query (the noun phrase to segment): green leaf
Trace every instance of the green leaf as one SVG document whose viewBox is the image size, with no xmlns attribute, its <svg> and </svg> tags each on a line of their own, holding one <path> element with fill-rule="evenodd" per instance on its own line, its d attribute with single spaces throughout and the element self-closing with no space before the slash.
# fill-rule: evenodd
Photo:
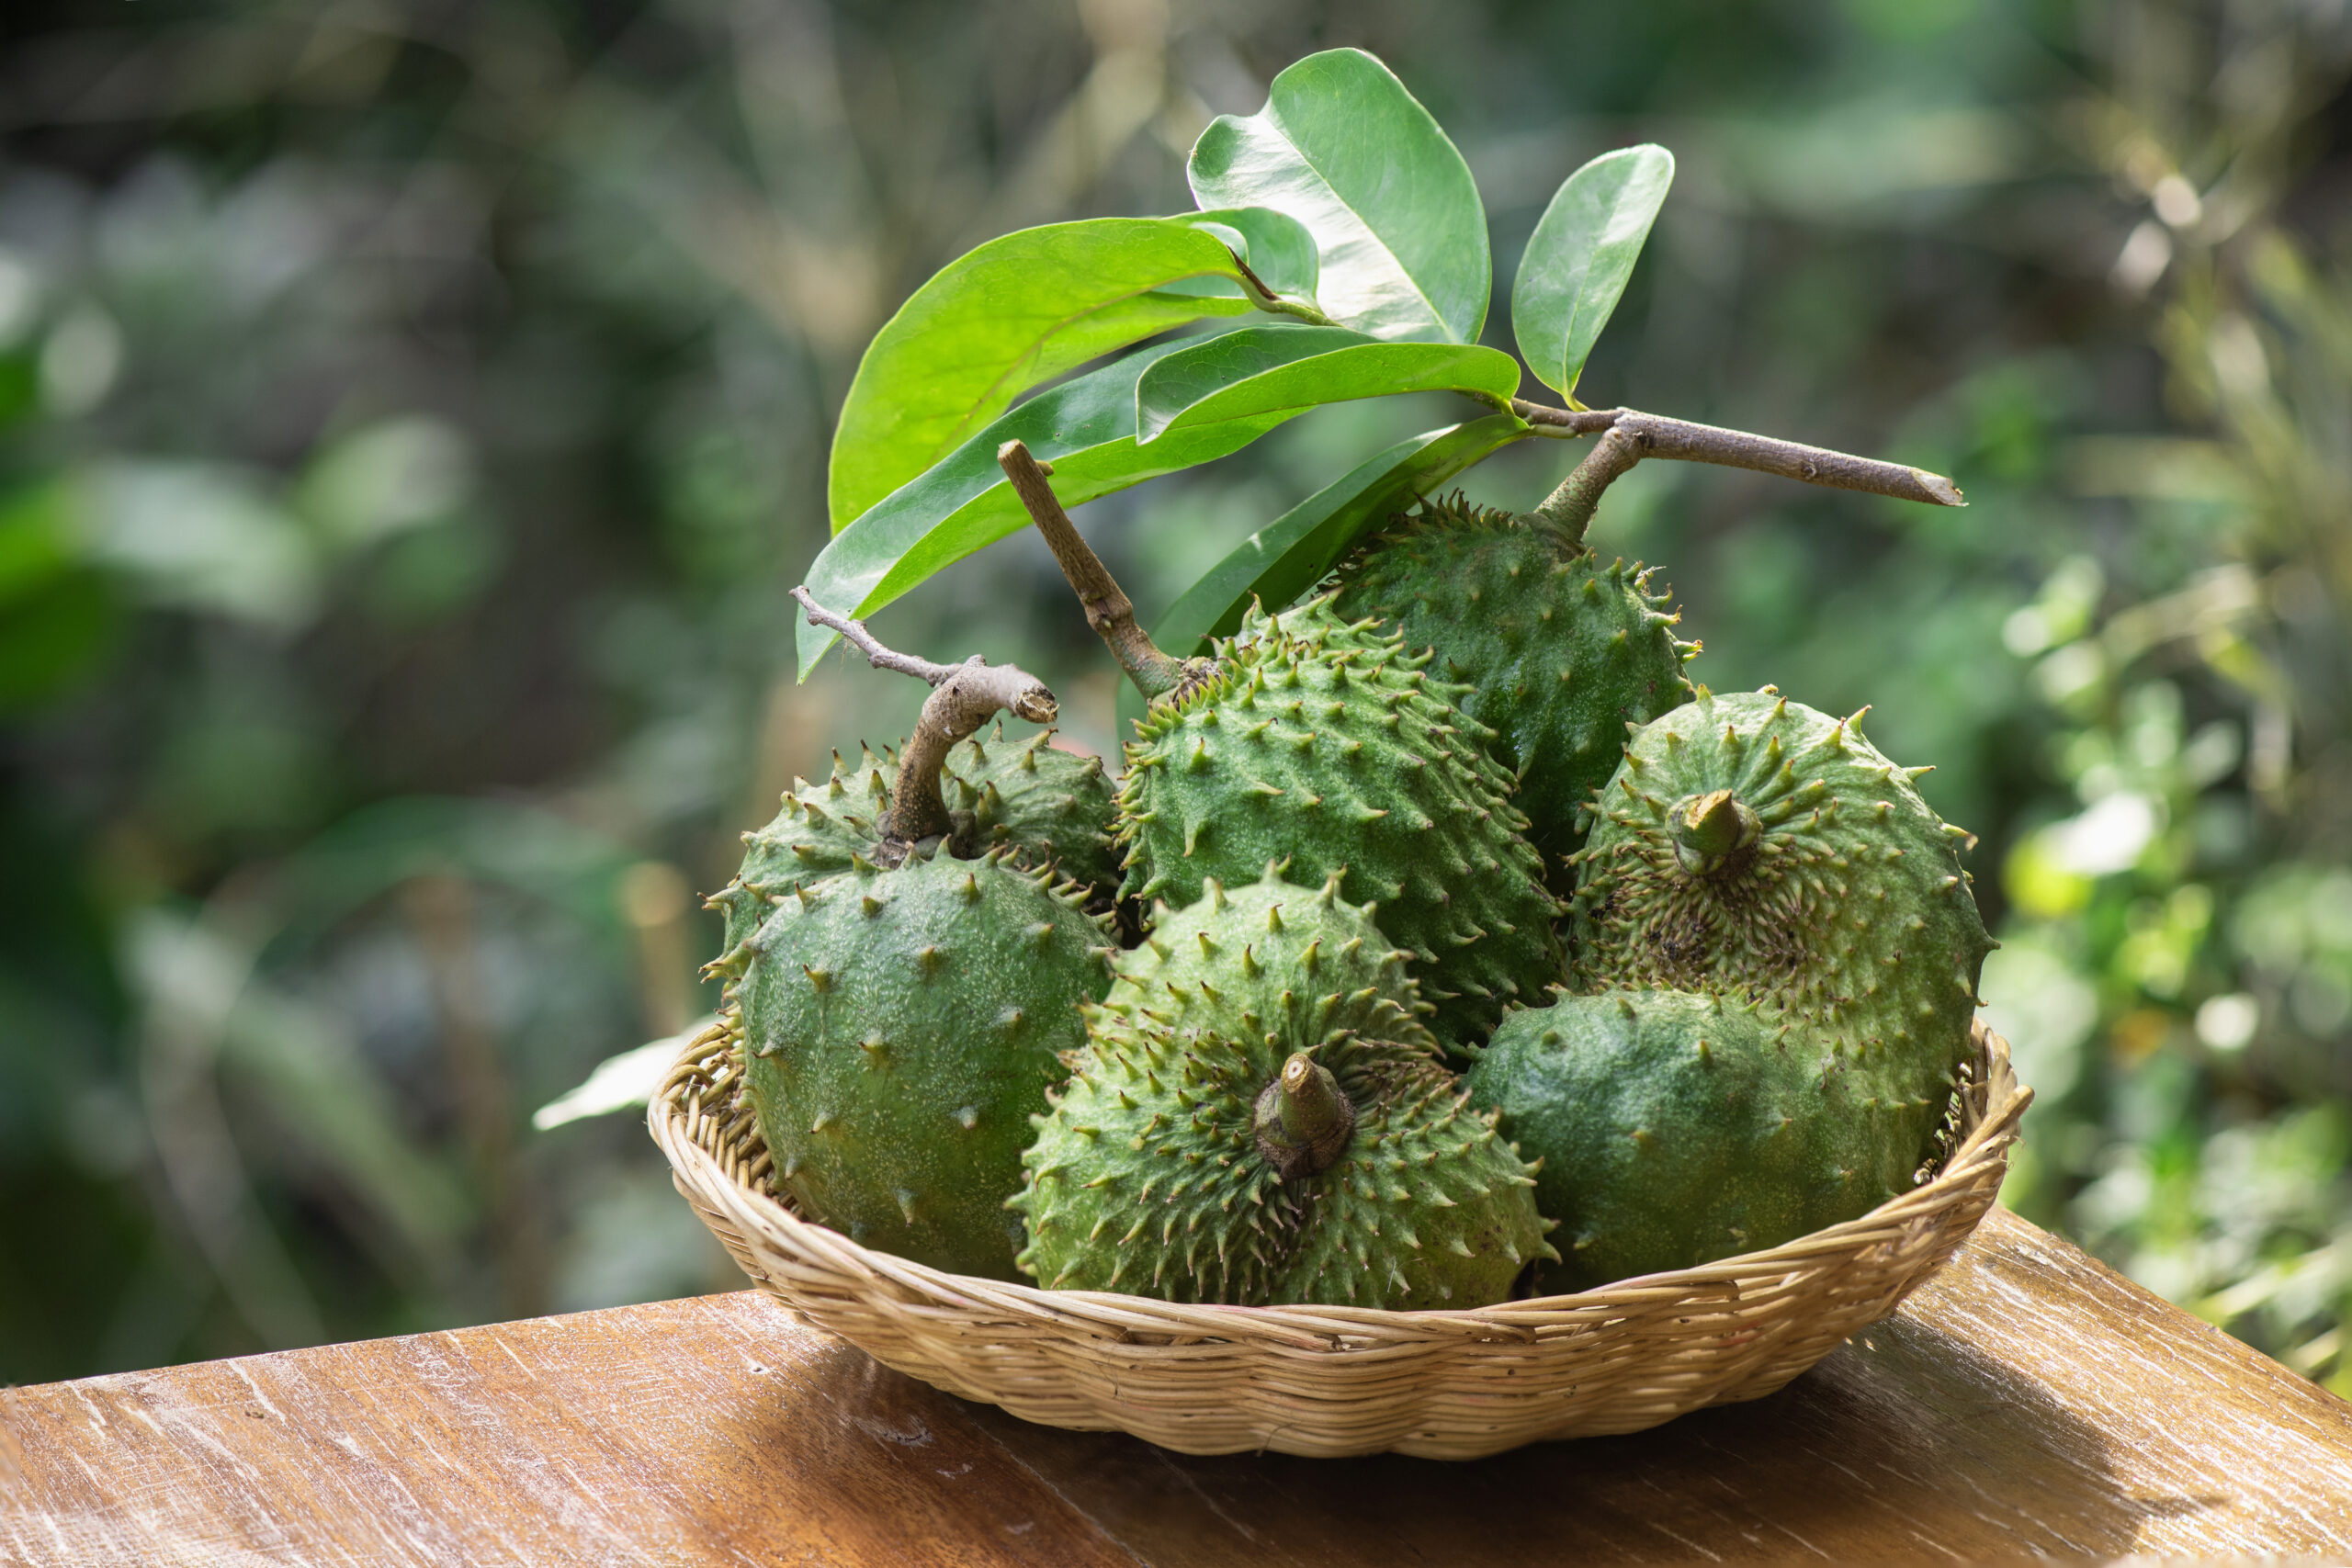
<svg viewBox="0 0 2352 1568">
<path fill-rule="evenodd" d="M 1317 252 L 1313 235 L 1295 219 L 1268 207 L 1216 209 L 1184 216 L 1179 220 L 1215 234 L 1275 294 L 1304 301 L 1315 300 L 1318 278 Z M 1163 292 L 1228 298 L 1250 298 L 1247 284 L 1236 284 L 1220 276 L 1206 276 L 1169 284 Z"/>
<path fill-rule="evenodd" d="M 1279 412 L 1293 413 L 1327 403 L 1414 391 L 1456 390 L 1506 408 L 1520 383 L 1521 367 L 1507 353 L 1474 344 L 1389 343 L 1340 327 L 1272 326 L 1235 330 L 1162 357 L 1143 374 L 1136 386 L 1138 440 L 1152 445 L 1169 432 Z"/>
<path fill-rule="evenodd" d="M 1501 448 L 1533 433 L 1518 416 L 1505 412 L 1413 437 L 1381 452 L 1255 533 L 1184 592 L 1159 621 L 1153 638 L 1164 650 L 1180 655 L 1205 654 L 1209 638 L 1233 633 L 1253 598 L 1272 608 L 1285 607 L 1313 587 L 1364 537 L 1403 507 Z"/>
<path fill-rule="evenodd" d="M 983 244 L 945 267 L 909 299 L 869 344 L 844 402 L 831 449 L 828 510 L 836 533 L 956 447 L 1029 389 L 1104 354 L 1203 318 L 1252 310 L 1234 254 L 1217 234 L 1188 219 L 1091 219 L 1020 231 Z M 1222 276 L 1236 287 L 1227 299 L 1170 292 L 1167 286 L 1204 276 Z"/>
<path fill-rule="evenodd" d="M 1032 523 L 996 462 L 1000 445 L 1017 436 L 1055 468 L 1054 489 L 1067 507 L 1231 453 L 1284 422 L 1299 409 L 1272 411 L 1193 427 L 1145 447 L 1136 441 L 1136 383 L 1154 363 L 1198 340 L 1182 340 L 1149 347 L 1023 402 L 969 438 L 947 457 L 879 502 L 831 541 L 808 571 L 807 585 L 820 604 L 842 615 L 864 618 L 954 562 Z M 803 680 L 835 639 L 835 634 L 801 621 L 797 641 Z"/>
<path fill-rule="evenodd" d="M 1585 361 L 1620 299 L 1674 176 L 1674 159 L 1663 147 L 1646 144 L 1603 154 L 1585 164 L 1562 184 L 1533 231 L 1520 266 L 1511 298 L 1513 328 L 1520 350 L 1537 378 L 1565 397 L 1572 394 Z"/>
<path fill-rule="evenodd" d="M 1308 56 L 1275 77 L 1265 107 L 1254 117 L 1220 116 L 1195 142 L 1188 170 L 1191 186 L 1203 209 L 1259 205 L 1292 215 L 1314 234 L 1319 252 L 1318 301 L 1330 318 L 1381 339 L 1475 343 L 1484 323 L 1491 285 L 1492 265 L 1483 209 L 1467 165 L 1432 118 L 1378 59 L 1345 48 Z"/>
</svg>

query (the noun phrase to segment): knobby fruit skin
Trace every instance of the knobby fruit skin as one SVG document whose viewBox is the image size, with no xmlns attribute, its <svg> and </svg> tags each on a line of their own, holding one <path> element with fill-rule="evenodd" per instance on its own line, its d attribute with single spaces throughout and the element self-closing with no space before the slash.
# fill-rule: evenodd
<svg viewBox="0 0 2352 1568">
<path fill-rule="evenodd" d="M 1278 1059 L 1349 1032 L 1437 1053 L 1437 1043 L 1422 1020 L 1429 1011 L 1408 973 L 1410 954 L 1389 944 L 1369 911 L 1340 899 L 1336 874 L 1313 891 L 1287 880 L 1283 867 L 1270 863 L 1257 881 L 1227 888 L 1215 878 L 1205 878 L 1202 898 L 1183 910 L 1154 906 L 1151 931 L 1140 946 L 1114 956 L 1113 984 L 1099 1006 L 1086 1010 L 1090 1037 L 1097 1040 L 1157 1028 L 1166 1031 L 1204 1030 L 1236 1039 L 1263 1041 Z"/>
<path fill-rule="evenodd" d="M 1566 1292 L 1778 1246 L 1826 1225 L 1860 1216 L 1908 1187 L 1928 1149 L 1915 1139 L 1908 1110 L 1881 1102 L 1824 1041 L 1785 1020 L 1733 998 L 1682 991 L 1611 989 L 1511 1013 L 1465 1077 L 1472 1105 L 1498 1114 L 1498 1131 L 1538 1165 L 1536 1204 L 1559 1228 L 1554 1237 L 1561 1260 L 1537 1269 L 1539 1292 Z"/>
<path fill-rule="evenodd" d="M 1120 854 L 1111 831 L 1115 817 L 1114 790 L 1099 758 L 1079 756 L 1052 747 L 1052 729 L 1042 730 L 1014 743 L 1004 740 L 1001 723 L 984 744 L 978 736 L 951 749 L 943 769 L 943 795 L 957 825 L 953 852 L 965 857 L 992 849 L 1014 851 L 1031 867 L 1052 866 L 1057 874 L 1087 888 L 1090 899 L 1114 897 L 1121 881 Z"/>
<path fill-rule="evenodd" d="M 864 749 L 859 762 L 853 767 L 835 751 L 831 772 L 822 784 L 812 784 L 799 778 L 782 797 L 778 815 L 760 829 L 741 835 L 746 852 L 735 880 L 707 902 L 724 917 L 721 953 L 731 952 L 763 923 L 778 899 L 799 888 L 850 871 L 854 856 L 872 856 L 881 835 L 876 822 L 888 807 L 895 765 Z"/>
<path fill-rule="evenodd" d="M 1291 879 L 1312 886 L 1339 871 L 1345 897 L 1375 905 L 1381 930 L 1417 959 L 1416 978 L 1435 1010 L 1430 1026 L 1450 1050 L 1471 1051 L 1515 997 L 1533 998 L 1560 976 L 1562 955 L 1552 925 L 1560 907 L 1543 885 L 1541 859 L 1518 831 L 1525 823 L 1508 799 L 1512 779 L 1484 751 L 1485 728 L 1463 716 L 1396 635 L 1338 617 L 1327 595 L 1272 618 L 1253 611 L 1235 638 L 1220 645 L 1212 670 L 1148 711 L 1127 748 L 1117 833 L 1126 848 L 1126 897 L 1192 904 L 1211 877 L 1230 886 L 1247 882 L 1272 860 L 1287 862 Z"/>
<path fill-rule="evenodd" d="M 1750 1000 L 1818 1035 L 1865 1094 L 1901 1110 L 1920 1149 L 1941 1119 L 1955 1073 L 1967 1055 L 1982 963 L 1992 943 L 1956 852 L 1968 834 L 1941 821 L 1898 769 L 1845 721 L 1785 700 L 1770 690 L 1706 695 L 1649 724 L 1632 739 L 1618 773 L 1595 802 L 1596 819 L 1579 856 L 1572 989 L 1623 987 L 1718 991 Z"/>
<path fill-rule="evenodd" d="M 942 794 L 956 826 L 947 845 L 955 858 L 971 860 L 989 850 L 1009 851 L 1031 869 L 1051 869 L 1085 888 L 1105 908 L 1120 884 L 1120 852 L 1111 836 L 1116 801 L 1100 759 L 1076 756 L 1051 747 L 1051 728 L 1008 744 L 1000 723 L 985 743 L 977 736 L 951 749 L 942 768 Z M 878 757 L 867 748 L 853 766 L 835 752 L 831 773 L 820 785 L 796 779 L 775 819 L 742 836 L 745 856 L 735 880 L 708 902 L 724 915 L 723 953 L 757 929 L 780 897 L 850 870 L 853 855 L 872 858 L 882 838 L 881 821 L 893 801 L 899 756 L 888 746 Z"/>
<path fill-rule="evenodd" d="M 1420 1005 L 1412 982 L 1364 909 L 1338 898 L 1336 878 L 1311 893 L 1269 875 L 1229 891 L 1213 882 L 1192 908 L 1162 916 L 1148 946 L 1119 956 L 1113 994 L 1089 1014 L 1090 1040 L 1026 1156 L 1027 1182 L 1016 1201 L 1031 1237 L 1021 1264 L 1047 1287 L 1128 1292 L 1178 1301 L 1252 1304 L 1320 1303 L 1385 1308 L 1464 1307 L 1504 1299 L 1525 1262 L 1552 1255 L 1532 1198 L 1532 1172 L 1464 1098 L 1415 1018 Z M 1270 1089 L 1295 1055 L 1326 1070 L 1353 1120 L 1329 1164 L 1284 1177 L 1261 1136 Z"/>
<path fill-rule="evenodd" d="M 972 862 L 920 852 L 896 869 L 880 872 L 861 860 L 850 872 L 788 895 L 756 932 L 718 962 L 746 1065 L 747 1086 L 780 1188 L 808 1218 L 842 1231 L 858 1243 L 955 1272 L 1014 1280 L 1023 1230 L 1003 1203 L 1022 1184 L 1021 1156 L 1051 1089 L 1068 1074 L 1062 1056 L 1085 1043 L 1080 1005 L 1099 1000 L 1109 986 L 1107 931 L 1080 908 L 1074 889 L 992 852 Z"/>
<path fill-rule="evenodd" d="M 1619 765 L 1628 728 L 1652 720 L 1695 697 L 1683 668 L 1698 646 L 1676 639 L 1669 595 L 1649 592 L 1647 570 L 1618 560 L 1608 563 L 1544 519 L 1465 505 L 1459 497 L 1430 503 L 1370 540 L 1340 569 L 1334 609 L 1345 618 L 1377 617 L 1400 634 L 1408 649 L 1435 650 L 1431 672 L 1468 688 L 1458 699 L 1462 711 L 1496 732 L 1488 750 L 1519 778 L 1513 804 L 1529 820 L 1528 834 L 1560 892 L 1573 881 L 1564 860 L 1580 846 L 1580 809 Z"/>
</svg>

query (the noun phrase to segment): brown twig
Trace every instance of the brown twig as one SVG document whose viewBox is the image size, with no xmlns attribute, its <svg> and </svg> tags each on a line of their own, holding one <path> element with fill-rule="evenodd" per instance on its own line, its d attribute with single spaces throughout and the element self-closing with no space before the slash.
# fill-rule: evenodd
<svg viewBox="0 0 2352 1568">
<path fill-rule="evenodd" d="M 1001 446 L 998 459 L 1079 598 L 1089 623 L 1147 699 L 1156 699 L 1176 690 L 1191 671 L 1191 661 L 1171 658 L 1158 648 L 1136 620 L 1133 605 L 1099 558 L 1080 537 L 1047 482 L 1050 467 L 1038 461 L 1017 438 Z"/>
<path fill-rule="evenodd" d="M 1598 449 L 1539 511 L 1549 517 L 1555 505 L 1571 509 L 1587 491 L 1596 503 L 1600 491 L 1642 457 L 1654 457 L 1703 462 L 1776 474 L 1804 482 L 1944 506 L 1966 505 L 1961 492 L 1950 479 L 1913 468 L 1749 434 L 1625 410 L 1568 411 L 1513 399 L 1512 412 L 1547 434 L 1625 435 L 1633 449 L 1627 457 L 1623 447 L 1609 460 L 1614 470 L 1577 489 L 1586 468 L 1602 455 Z"/>
<path fill-rule="evenodd" d="M 900 752 L 891 807 L 877 824 L 888 859 L 895 864 L 909 845 L 953 831 L 953 824 L 940 789 L 939 776 L 948 751 L 998 712 L 1006 710 L 1034 723 L 1051 723 L 1058 714 L 1057 698 L 1042 682 L 1012 665 L 991 667 L 978 654 L 959 665 L 944 665 L 891 650 L 874 638 L 862 623 L 822 608 L 804 584 L 791 592 L 812 623 L 841 634 L 861 650 L 874 667 L 917 677 L 935 688 L 922 706 L 914 732 Z"/>
</svg>

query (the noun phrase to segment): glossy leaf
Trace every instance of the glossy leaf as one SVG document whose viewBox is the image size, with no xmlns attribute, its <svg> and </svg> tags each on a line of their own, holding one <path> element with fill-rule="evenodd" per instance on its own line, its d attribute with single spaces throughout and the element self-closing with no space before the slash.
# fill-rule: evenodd
<svg viewBox="0 0 2352 1568">
<path fill-rule="evenodd" d="M 1152 478 L 1209 461 L 1238 449 L 1301 411 L 1291 408 L 1195 426 L 1144 447 L 1136 442 L 1136 382 L 1159 359 L 1198 340 L 1153 345 L 1022 403 L 968 438 L 945 458 L 880 502 L 832 539 L 808 571 L 807 584 L 820 604 L 860 618 L 886 605 L 939 570 L 1032 523 L 998 466 L 995 455 L 1002 442 L 1017 437 L 1055 469 L 1053 486 L 1069 508 Z M 835 634 L 801 622 L 797 643 L 803 679 L 835 640 Z"/>
<path fill-rule="evenodd" d="M 1264 206 L 1217 209 L 1182 216 L 1180 220 L 1218 236 L 1274 294 L 1306 301 L 1315 300 L 1318 278 L 1317 253 L 1314 236 L 1295 218 Z M 1164 292 L 1244 298 L 1249 285 L 1237 284 L 1217 274 L 1170 283 Z"/>
<path fill-rule="evenodd" d="M 1422 434 L 1390 446 L 1252 535 L 1183 593 L 1160 620 L 1153 636 L 1161 648 L 1172 653 L 1206 653 L 1208 638 L 1232 634 L 1254 597 L 1270 607 L 1284 607 L 1307 592 L 1389 516 L 1504 446 L 1533 434 L 1517 415 L 1503 412 Z"/>
<path fill-rule="evenodd" d="M 1234 330 L 1162 357 L 1139 378 L 1136 388 L 1138 439 L 1151 445 L 1172 432 L 1279 412 L 1293 413 L 1323 404 L 1406 392 L 1455 390 L 1506 408 L 1520 381 L 1520 367 L 1508 354 L 1474 344 L 1388 343 L 1339 327 L 1273 326 Z"/>
<path fill-rule="evenodd" d="M 1221 116 L 1200 136 L 1187 170 L 1192 188 L 1204 209 L 1257 205 L 1289 213 L 1313 232 L 1319 252 L 1318 301 L 1332 320 L 1383 339 L 1474 344 L 1484 323 L 1491 285 L 1492 265 L 1483 209 L 1468 166 L 1430 114 L 1378 59 L 1344 48 L 1311 55 L 1281 73 L 1272 84 L 1266 107 L 1254 117 Z"/>
<path fill-rule="evenodd" d="M 1204 317 L 1246 313 L 1252 310 L 1233 253 L 1218 234 L 1188 219 L 1097 219 L 1020 231 L 981 245 L 943 269 L 906 301 L 868 346 L 845 400 L 835 435 L 829 471 L 829 512 L 835 533 L 955 448 L 1025 391 L 1091 359 Z M 1235 286 L 1229 298 L 1170 292 L 1167 286 L 1199 277 L 1221 277 Z"/>
<path fill-rule="evenodd" d="M 1646 144 L 1603 154 L 1585 164 L 1562 184 L 1532 232 L 1516 276 L 1511 299 L 1513 330 L 1521 354 L 1538 378 L 1564 396 L 1571 395 L 1586 359 L 1621 298 L 1674 175 L 1674 159 L 1664 148 Z"/>
</svg>

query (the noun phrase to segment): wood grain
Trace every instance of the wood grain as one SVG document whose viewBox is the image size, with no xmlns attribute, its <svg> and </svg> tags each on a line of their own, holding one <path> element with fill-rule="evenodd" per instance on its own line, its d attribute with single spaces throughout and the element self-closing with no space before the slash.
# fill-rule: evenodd
<svg viewBox="0 0 2352 1568">
<path fill-rule="evenodd" d="M 0 1564 L 944 1563 L 1349 1564 L 2004 1560 L 2035 1553 L 2098 1561 L 2132 1553 L 2340 1553 L 2352 1545 L 2352 1407 L 2100 1268 L 2067 1244 L 1996 1213 L 1964 1253 L 1903 1307 L 1780 1394 L 1632 1437 L 1538 1446 L 1477 1463 L 1176 1456 L 1133 1439 L 1036 1427 L 902 1379 L 747 1293 L 0 1392 Z"/>
<path fill-rule="evenodd" d="M 0 1429 L 11 1435 L 14 1477 L 0 1472 L 0 1563 L 350 1564 L 911 1562 L 968 1564 L 1129 1562 L 1128 1557 L 969 1422 L 961 1408 L 831 1338 L 790 1328 L 763 1299 L 749 1293 L 110 1377 L 0 1394 Z"/>
</svg>

